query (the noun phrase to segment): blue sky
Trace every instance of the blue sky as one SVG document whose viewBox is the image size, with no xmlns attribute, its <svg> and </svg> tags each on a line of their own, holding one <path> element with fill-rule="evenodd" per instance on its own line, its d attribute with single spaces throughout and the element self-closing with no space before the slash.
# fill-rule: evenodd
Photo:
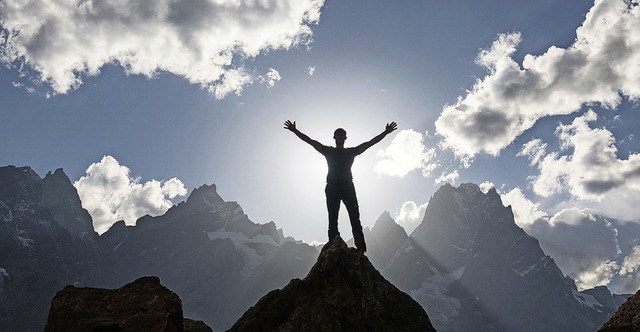
<svg viewBox="0 0 640 332">
<path fill-rule="evenodd" d="M 518 224 L 540 240 L 542 247 L 581 288 L 604 284 L 622 293 L 640 288 L 640 209 L 636 201 L 640 190 L 637 101 L 640 94 L 640 36 L 640 9 L 637 1 L 402 1 L 388 2 L 319 0 L 183 2 L 52 2 L 7 0 L 0 3 L 0 133 L 0 165 L 31 165 L 41 176 L 61 166 L 76 185 L 100 232 L 120 218 L 132 225 L 139 215 L 160 214 L 200 185 L 215 183 L 223 199 L 237 201 L 255 223 L 275 222 L 286 234 L 309 242 L 326 240 L 326 214 L 323 189 L 326 167 L 322 156 L 282 127 L 285 120 L 297 121 L 298 129 L 329 146 L 334 128 L 343 127 L 348 131 L 347 145 L 356 145 L 380 133 L 387 122 L 396 121 L 400 129 L 357 158 L 353 169 L 364 226 L 371 226 L 386 209 L 410 232 L 421 219 L 428 199 L 442 183 L 474 182 L 486 189 L 494 185 L 514 210 Z M 342 234 L 351 234 L 344 210 L 340 220 Z"/>
</svg>

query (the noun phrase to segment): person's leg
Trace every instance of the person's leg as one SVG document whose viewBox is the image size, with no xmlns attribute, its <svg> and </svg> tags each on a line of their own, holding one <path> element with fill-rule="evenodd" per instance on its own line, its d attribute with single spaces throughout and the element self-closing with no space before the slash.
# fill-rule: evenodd
<svg viewBox="0 0 640 332">
<path fill-rule="evenodd" d="M 355 244 L 357 249 L 366 252 L 366 245 L 364 237 L 360 220 L 359 208 L 356 195 L 355 189 L 353 183 L 350 183 L 345 185 L 342 189 L 343 192 L 342 199 L 347 209 L 349 216 L 353 235 Z"/>
<path fill-rule="evenodd" d="M 335 237 L 340 235 L 338 228 L 338 217 L 340 205 L 340 198 L 338 188 L 335 183 L 327 183 L 325 190 L 329 224 L 328 231 L 328 237 L 329 241 Z"/>
</svg>

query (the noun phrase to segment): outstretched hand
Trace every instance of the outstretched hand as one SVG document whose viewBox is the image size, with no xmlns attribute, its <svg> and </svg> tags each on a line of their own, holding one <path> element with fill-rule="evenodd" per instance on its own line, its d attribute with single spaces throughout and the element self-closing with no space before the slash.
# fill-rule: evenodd
<svg viewBox="0 0 640 332">
<path fill-rule="evenodd" d="M 388 134 L 392 132 L 397 129 L 397 125 L 396 122 L 390 122 L 392 123 L 387 123 L 385 129 L 384 133 Z"/>
<path fill-rule="evenodd" d="M 293 122 L 289 121 L 291 120 L 286 120 L 284 124 L 284 129 L 287 129 L 291 131 L 295 131 L 296 129 L 296 125 L 295 121 Z"/>
</svg>

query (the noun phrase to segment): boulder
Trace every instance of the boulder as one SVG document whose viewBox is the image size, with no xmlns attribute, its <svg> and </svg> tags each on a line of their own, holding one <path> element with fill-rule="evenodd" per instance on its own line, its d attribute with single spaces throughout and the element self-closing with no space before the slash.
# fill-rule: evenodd
<svg viewBox="0 0 640 332">
<path fill-rule="evenodd" d="M 47 322 L 44 331 L 172 331 L 185 331 L 183 319 L 182 303 L 178 295 L 162 285 L 158 277 L 151 276 L 140 278 L 115 290 L 98 288 L 67 286 L 56 294 L 52 301 Z M 195 331 L 208 331 L 196 322 L 190 322 L 186 324 Z"/>
</svg>

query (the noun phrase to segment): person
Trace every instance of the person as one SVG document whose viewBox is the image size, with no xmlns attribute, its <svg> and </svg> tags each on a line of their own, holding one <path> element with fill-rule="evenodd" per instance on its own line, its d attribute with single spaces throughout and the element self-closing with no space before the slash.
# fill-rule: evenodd
<svg viewBox="0 0 640 332">
<path fill-rule="evenodd" d="M 297 129 L 295 121 L 286 120 L 283 127 L 292 132 L 303 141 L 309 144 L 326 158 L 328 166 L 325 191 L 329 222 L 328 231 L 329 240 L 340 235 L 338 229 L 338 215 L 341 201 L 345 204 L 349 217 L 355 244 L 358 250 L 362 255 L 367 250 L 360 220 L 359 210 L 351 169 L 355 157 L 382 140 L 386 136 L 397 129 L 397 124 L 393 122 L 387 124 L 384 131 L 370 140 L 355 147 L 345 148 L 344 144 L 347 138 L 347 132 L 342 128 L 338 128 L 334 132 L 335 147 L 326 146 L 311 138 Z"/>
</svg>

